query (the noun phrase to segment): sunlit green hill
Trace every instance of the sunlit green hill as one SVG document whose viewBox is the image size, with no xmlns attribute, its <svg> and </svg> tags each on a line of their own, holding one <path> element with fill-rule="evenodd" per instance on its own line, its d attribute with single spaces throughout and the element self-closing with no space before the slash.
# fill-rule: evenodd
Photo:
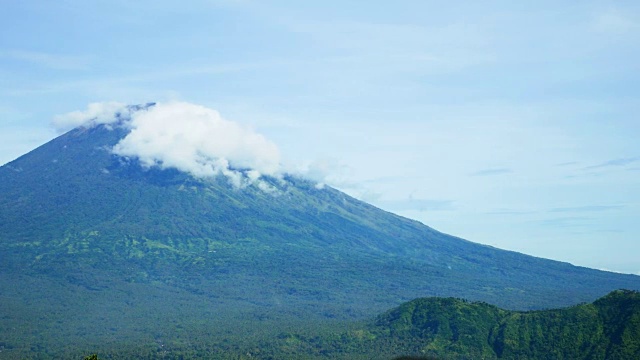
<svg viewBox="0 0 640 360">
<path fill-rule="evenodd" d="M 593 300 L 616 288 L 640 289 L 640 277 L 598 271 L 484 246 L 438 232 L 418 222 L 385 212 L 330 187 L 318 188 L 315 183 L 295 177 L 265 179 L 276 191 L 266 192 L 254 186 L 236 189 L 223 177 L 200 179 L 175 170 L 145 169 L 136 160 L 114 156 L 109 149 L 128 133 L 126 128 L 100 125 L 71 131 L 0 168 L 0 349 L 0 358 L 11 352 L 54 354 L 62 339 L 78 344 L 135 342 L 154 345 L 169 342 L 203 342 L 203 334 L 224 339 L 223 332 L 254 330 L 257 334 L 296 322 L 364 319 L 413 298 L 427 296 L 452 296 L 493 303 L 505 308 L 524 310 L 564 306 Z"/>
<path fill-rule="evenodd" d="M 374 324 L 344 333 L 341 340 L 334 340 L 330 347 L 336 354 L 351 349 L 362 349 L 373 357 L 388 358 L 396 354 L 428 355 L 446 359 L 518 359 L 527 360 L 550 359 L 611 359 L 628 360 L 640 358 L 640 292 L 618 290 L 590 304 L 583 304 L 561 309 L 523 312 L 505 310 L 485 303 L 473 303 L 453 298 L 421 298 L 406 303 L 380 316 Z"/>
</svg>

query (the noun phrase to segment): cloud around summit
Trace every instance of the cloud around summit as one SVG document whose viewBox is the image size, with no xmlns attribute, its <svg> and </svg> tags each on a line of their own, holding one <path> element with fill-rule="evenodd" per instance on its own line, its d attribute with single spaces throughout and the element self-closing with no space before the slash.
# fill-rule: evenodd
<svg viewBox="0 0 640 360">
<path fill-rule="evenodd" d="M 53 123 L 59 131 L 80 126 L 91 127 L 101 124 L 115 124 L 129 128 L 130 132 L 113 147 L 112 152 L 123 157 L 137 158 L 144 167 L 174 168 L 191 174 L 198 177 L 225 175 L 236 188 L 258 182 L 258 186 L 265 189 L 265 185 L 259 180 L 262 175 L 278 176 L 282 172 L 279 149 L 274 143 L 252 129 L 241 124 L 222 118 L 217 111 L 199 105 L 183 102 L 159 103 L 144 110 L 134 111 L 119 102 L 91 103 L 86 110 L 73 112 L 55 117 Z M 118 113 L 127 115 L 118 117 Z"/>
<path fill-rule="evenodd" d="M 276 175 L 280 170 L 280 155 L 277 146 L 262 135 L 238 123 L 222 118 L 217 111 L 198 105 L 181 102 L 158 104 L 145 111 L 135 112 L 130 123 L 131 132 L 114 147 L 113 152 L 119 155 L 139 158 L 142 164 L 147 166 L 174 167 L 201 177 L 215 175 L 231 167 L 238 169 L 250 169 L 266 175 Z"/>
<path fill-rule="evenodd" d="M 85 111 L 74 111 L 64 114 L 55 116 L 52 121 L 52 124 L 59 133 L 65 132 L 80 126 L 91 127 L 100 124 L 109 124 L 117 122 L 119 120 L 115 115 L 120 112 L 128 111 L 126 105 L 118 102 L 97 102 L 95 103 L 90 103 Z"/>
</svg>

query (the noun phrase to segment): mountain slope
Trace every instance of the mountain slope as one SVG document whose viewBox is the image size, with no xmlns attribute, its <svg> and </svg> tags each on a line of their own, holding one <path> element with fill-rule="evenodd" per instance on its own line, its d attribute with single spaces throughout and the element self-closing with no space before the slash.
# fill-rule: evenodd
<svg viewBox="0 0 640 360">
<path fill-rule="evenodd" d="M 224 318 L 219 314 L 235 314 L 236 318 L 277 322 L 282 318 L 350 319 L 366 317 L 402 302 L 421 296 L 453 296 L 489 302 L 511 309 L 532 309 L 564 306 L 594 299 L 616 288 L 640 289 L 640 277 L 597 271 L 484 246 L 438 232 L 422 224 L 383 211 L 328 187 L 319 189 L 313 182 L 293 177 L 263 179 L 276 191 L 266 191 L 254 186 L 234 188 L 225 177 L 197 178 L 173 169 L 143 168 L 137 160 L 113 155 L 110 149 L 130 131 L 118 125 L 100 125 L 71 131 L 0 168 L 0 282 L 3 292 L 0 309 L 0 333 L 5 334 L 17 323 L 22 327 L 15 336 L 41 331 L 72 336 L 103 336 L 106 327 L 147 336 L 149 329 L 171 325 L 206 329 Z M 82 323 L 86 331 L 73 335 L 70 329 Z M 145 319 L 133 325 L 132 319 Z"/>
</svg>

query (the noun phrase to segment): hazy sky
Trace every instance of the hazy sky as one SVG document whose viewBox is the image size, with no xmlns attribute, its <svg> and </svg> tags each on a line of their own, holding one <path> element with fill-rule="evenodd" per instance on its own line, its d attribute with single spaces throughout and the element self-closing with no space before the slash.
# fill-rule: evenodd
<svg viewBox="0 0 640 360">
<path fill-rule="evenodd" d="M 324 169 L 328 183 L 387 210 L 410 217 L 442 231 L 480 243 L 586 266 L 640 274 L 640 2 L 634 1 L 288 1 L 237 0 L 153 1 L 0 0 L 0 165 L 57 136 L 51 122 L 56 115 L 84 109 L 92 102 L 116 101 L 129 104 L 178 101 L 199 104 L 218 111 L 223 117 L 249 127 L 276 145 L 283 162 L 310 165 Z"/>
</svg>

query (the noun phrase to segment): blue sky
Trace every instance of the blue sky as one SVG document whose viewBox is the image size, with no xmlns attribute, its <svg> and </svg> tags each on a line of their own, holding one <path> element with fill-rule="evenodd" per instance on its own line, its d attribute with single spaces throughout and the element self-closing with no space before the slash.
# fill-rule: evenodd
<svg viewBox="0 0 640 360">
<path fill-rule="evenodd" d="M 285 162 L 314 164 L 326 171 L 328 183 L 389 211 L 413 218 L 442 231 L 489 245 L 591 267 L 640 274 L 640 85 L 640 3 L 633 1 L 467 1 L 329 1 L 315 2 L 230 0 L 160 1 L 24 1 L 3 1 L 0 16 L 0 165 L 57 136 L 50 122 L 56 115 L 86 108 L 92 102 L 144 103 L 150 101 L 186 101 L 218 110 L 223 117 L 252 127 L 276 144 Z"/>
</svg>

